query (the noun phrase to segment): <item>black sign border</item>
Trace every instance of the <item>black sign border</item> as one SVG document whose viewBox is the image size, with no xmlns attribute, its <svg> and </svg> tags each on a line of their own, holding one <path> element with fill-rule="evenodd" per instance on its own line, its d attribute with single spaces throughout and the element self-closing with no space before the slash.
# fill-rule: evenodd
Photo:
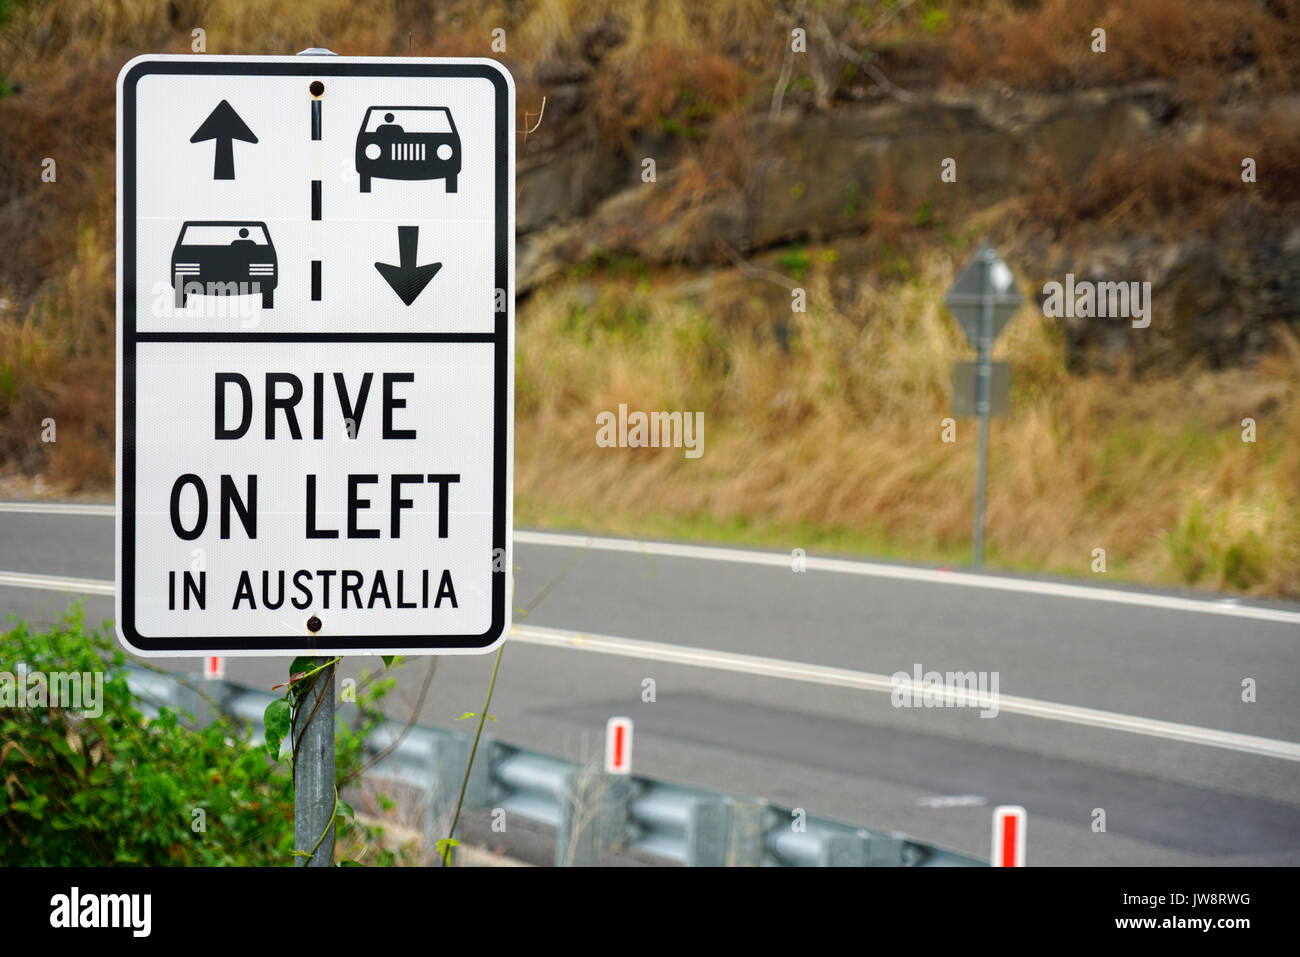
<svg viewBox="0 0 1300 957">
<path fill-rule="evenodd" d="M 356 333 L 352 334 L 190 333 L 137 333 L 136 242 L 136 86 L 147 75 L 331 76 L 484 78 L 493 84 L 495 95 L 497 157 L 509 157 L 513 144 L 509 122 L 509 91 L 504 67 L 482 63 L 359 62 L 312 56 L 301 61 L 144 60 L 129 69 L 122 78 L 120 162 L 122 166 L 121 327 L 120 463 L 118 517 L 121 528 L 118 632 L 131 649 L 157 656 L 253 652 L 293 654 L 316 651 L 347 651 L 362 648 L 413 653 L 489 649 L 502 637 L 507 625 L 506 568 L 492 571 L 492 623 L 482 635 L 305 635 L 296 642 L 288 637 L 146 637 L 135 627 L 136 402 L 137 344 L 142 341 L 311 341 L 494 342 L 494 413 L 493 554 L 509 555 L 506 529 L 509 415 L 508 407 L 511 309 L 497 312 L 494 333 Z M 495 288 L 510 290 L 509 162 L 500 161 L 495 169 Z"/>
</svg>

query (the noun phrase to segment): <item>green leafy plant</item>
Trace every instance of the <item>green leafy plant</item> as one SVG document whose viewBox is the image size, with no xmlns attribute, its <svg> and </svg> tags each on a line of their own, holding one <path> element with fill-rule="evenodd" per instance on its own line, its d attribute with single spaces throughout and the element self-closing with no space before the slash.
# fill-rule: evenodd
<svg viewBox="0 0 1300 957">
<path fill-rule="evenodd" d="M 317 663 L 314 658 L 299 656 L 291 661 L 289 682 L 274 686 L 271 690 L 286 689 L 284 696 L 270 702 L 264 710 L 265 745 L 271 757 L 278 760 L 282 741 L 291 729 L 293 713 L 307 693 L 313 688 L 321 673 L 337 664 L 341 659 L 336 657 L 325 662 Z M 294 755 L 297 750 L 295 742 Z"/>
<path fill-rule="evenodd" d="M 293 780 L 273 759 L 290 730 L 293 703 L 303 697 L 310 681 L 326 673 L 323 665 L 294 661 L 286 693 L 266 710 L 268 747 L 254 747 L 249 723 L 221 714 L 217 701 L 208 702 L 216 717 L 203 728 L 195 728 L 193 715 L 164 706 L 151 718 L 147 702 L 129 687 L 126 657 L 105 631 L 85 627 L 80 607 L 74 605 L 64 620 L 37 634 L 18 621 L 0 639 L 0 677 L 8 689 L 0 698 L 0 861 L 9 866 L 102 866 L 106 865 L 283 866 L 294 861 Z M 365 740 L 384 718 L 380 704 L 396 684 L 390 677 L 362 673 L 357 687 L 355 719 L 335 728 L 338 787 L 355 786 L 375 758 L 365 759 Z M 335 798 L 335 838 L 351 857 L 340 864 L 392 865 L 409 859 L 385 845 L 383 826 L 359 820 L 346 800 Z M 83 710 L 53 707 L 49 694 L 16 696 L 13 677 L 21 667 L 29 674 L 77 673 L 102 677 L 102 691 L 94 708 L 83 695 Z M 380 793 L 379 804 L 389 810 L 393 803 Z"/>
<path fill-rule="evenodd" d="M 146 717 L 140 697 L 128 687 L 125 656 L 102 631 L 85 627 L 80 607 L 74 606 L 64 620 L 37 634 L 19 622 L 0 639 L 0 671 L 15 674 L 21 661 L 30 673 L 77 672 L 103 675 L 103 688 L 98 717 L 59 707 L 0 706 L 0 859 L 8 866 L 199 865 L 279 865 L 291 860 L 293 802 L 291 780 L 266 759 L 265 752 L 249 744 L 250 727 L 222 717 L 198 731 L 186 726 L 193 716 L 163 707 L 155 718 Z"/>
</svg>

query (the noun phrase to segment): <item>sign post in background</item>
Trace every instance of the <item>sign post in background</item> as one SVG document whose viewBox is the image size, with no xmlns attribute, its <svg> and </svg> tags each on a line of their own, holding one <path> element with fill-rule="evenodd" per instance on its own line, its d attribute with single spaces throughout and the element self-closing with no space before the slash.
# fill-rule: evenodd
<svg viewBox="0 0 1300 957">
<path fill-rule="evenodd" d="M 954 412 L 959 415 L 971 404 L 969 383 L 973 384 L 973 410 L 979 421 L 972 560 L 973 568 L 982 567 L 984 552 L 984 521 L 987 467 L 989 419 L 998 410 L 1006 410 L 1009 373 L 1002 363 L 991 362 L 992 346 L 1003 327 L 1023 302 L 1010 269 L 991 245 L 984 243 L 962 270 L 945 298 L 946 304 L 977 351 L 973 378 L 961 362 L 954 370 Z"/>
</svg>

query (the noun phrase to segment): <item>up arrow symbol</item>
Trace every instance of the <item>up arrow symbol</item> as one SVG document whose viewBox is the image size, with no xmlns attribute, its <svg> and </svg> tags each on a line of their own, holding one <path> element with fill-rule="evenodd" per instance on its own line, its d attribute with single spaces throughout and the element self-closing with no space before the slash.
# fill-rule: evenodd
<svg viewBox="0 0 1300 957">
<path fill-rule="evenodd" d="M 190 142 L 195 143 L 207 140 L 216 140 L 213 179 L 218 180 L 231 180 L 235 179 L 232 143 L 234 139 L 257 144 L 258 139 L 227 101 L 223 99 L 190 138 Z"/>
</svg>

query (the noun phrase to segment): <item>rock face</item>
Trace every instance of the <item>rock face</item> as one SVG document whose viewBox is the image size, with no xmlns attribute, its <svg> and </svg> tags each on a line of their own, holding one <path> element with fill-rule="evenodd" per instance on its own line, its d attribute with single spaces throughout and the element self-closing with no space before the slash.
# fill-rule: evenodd
<svg viewBox="0 0 1300 957">
<path fill-rule="evenodd" d="M 1149 85 L 1120 91 L 1060 97 L 1018 97 L 1014 103 L 989 96 L 935 97 L 916 102 L 845 108 L 810 116 L 791 109 L 778 116 L 757 115 L 747 118 L 714 166 L 735 165 L 740 182 L 726 181 L 672 137 L 642 140 L 628 153 L 601 152 L 595 140 L 520 159 L 517 219 L 521 241 L 549 245 L 560 234 L 548 228 L 569 223 L 586 246 L 641 256 L 648 264 L 721 260 L 708 249 L 720 238 L 748 252 L 799 241 L 825 241 L 866 231 L 882 197 L 910 216 L 925 204 L 954 198 L 985 205 L 1004 199 L 1022 185 L 1025 162 L 1034 151 L 1047 155 L 1067 178 L 1082 177 L 1101 151 L 1120 143 L 1137 143 L 1148 134 L 1159 99 Z M 665 189 L 671 198 L 685 176 L 696 172 L 709 183 L 689 205 L 691 215 L 720 233 L 696 229 L 683 236 L 679 216 L 665 216 Z M 938 175 L 943 158 L 956 160 L 957 183 L 942 184 Z M 641 160 L 656 159 L 656 183 L 643 183 Z M 530 286 L 536 278 L 521 271 L 520 283 Z M 571 95 L 565 99 L 580 108 L 584 101 Z"/>
<path fill-rule="evenodd" d="M 1133 329 L 1130 323 L 1101 319 L 1068 319 L 1067 351 L 1075 365 L 1109 365 L 1126 356 L 1137 368 L 1174 368 L 1196 359 L 1213 368 L 1233 365 L 1262 352 L 1271 342 L 1271 327 L 1278 322 L 1295 326 L 1300 315 L 1300 228 L 1266 220 L 1254 206 L 1237 204 L 1224 224 L 1207 235 L 1193 235 L 1172 243 L 1136 238 L 1095 246 L 1082 255 L 1062 254 L 1046 262 L 1043 282 L 1074 272 L 1076 279 L 1096 282 L 1128 279 L 1152 282 L 1152 318 L 1148 329 Z"/>
<path fill-rule="evenodd" d="M 646 266 L 711 266 L 796 243 L 832 243 L 869 234 L 884 219 L 908 225 L 932 216 L 949 223 L 1023 195 L 1047 167 L 1068 188 L 1083 183 L 1102 156 L 1175 140 L 1187 132 L 1161 82 L 1059 95 L 1015 94 L 932 95 L 871 106 L 845 104 L 818 114 L 788 108 L 779 115 L 751 114 L 702 143 L 665 134 L 637 138 L 616 147 L 582 119 L 590 105 L 581 70 L 556 68 L 545 119 L 553 134 L 524 145 L 518 166 L 518 289 L 523 295 L 573 265 L 597 257 L 634 257 Z M 1097 229 L 1077 248 L 1062 248 L 1050 228 L 1035 223 L 1003 239 L 1019 272 L 1034 291 L 1071 271 L 1078 278 L 1153 282 L 1154 319 L 1149 329 L 1089 320 L 1073 321 L 1068 338 L 1072 354 L 1080 362 L 1129 353 L 1139 364 L 1184 362 L 1195 356 L 1215 365 L 1234 362 L 1265 344 L 1269 322 L 1295 323 L 1300 313 L 1300 236 L 1294 226 L 1243 201 L 1209 233 L 1167 239 Z M 940 181 L 941 162 L 955 160 L 956 183 Z M 643 179 L 646 158 L 655 160 L 654 182 Z"/>
</svg>

